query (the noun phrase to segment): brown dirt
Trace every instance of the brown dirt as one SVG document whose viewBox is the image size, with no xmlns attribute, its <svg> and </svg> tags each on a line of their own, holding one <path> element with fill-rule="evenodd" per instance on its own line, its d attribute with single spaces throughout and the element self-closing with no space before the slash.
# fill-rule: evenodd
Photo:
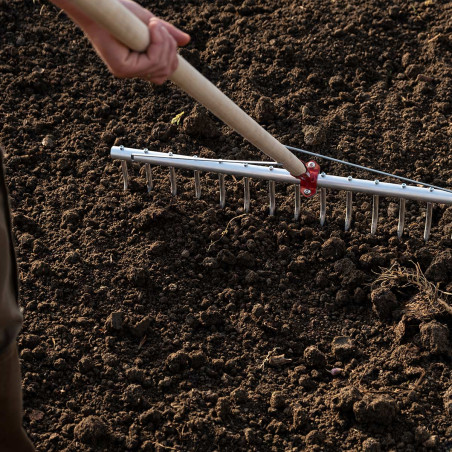
<svg viewBox="0 0 452 452">
<path fill-rule="evenodd" d="M 193 199 L 193 181 L 186 175 L 179 177 L 180 196 L 170 197 L 167 170 L 155 170 L 156 190 L 148 197 L 142 169 L 134 168 L 131 191 L 122 192 L 118 164 L 108 158 L 111 144 L 228 158 L 259 158 L 257 151 L 194 105 L 193 101 L 169 84 L 154 89 L 144 82 L 113 80 L 76 27 L 47 2 L 0 1 L 1 37 L 1 141 L 8 154 L 6 165 L 14 215 L 25 322 L 19 339 L 24 377 L 25 426 L 40 451 L 169 450 L 229 451 L 248 450 L 342 450 L 387 451 L 447 450 L 452 446 L 451 409 L 450 313 L 439 310 L 416 314 L 412 297 L 423 297 L 410 286 L 370 287 L 381 267 L 419 265 L 442 289 L 451 291 L 450 250 L 451 209 L 435 205 L 432 241 L 422 243 L 424 206 L 409 202 L 406 236 L 399 242 L 395 236 L 397 220 L 393 200 L 383 200 L 380 226 L 376 237 L 368 235 L 370 219 L 369 198 L 359 196 L 353 230 L 343 233 L 344 194 L 329 194 L 328 224 L 322 229 L 318 224 L 318 199 L 304 202 L 301 222 L 292 221 L 292 188 L 278 187 L 278 213 L 274 219 L 267 216 L 266 183 L 254 183 L 251 215 L 241 216 L 241 187 L 228 178 L 228 207 L 219 210 L 215 174 L 203 178 L 203 200 Z M 452 11 L 450 3 L 438 1 L 363 2 L 262 0 L 173 2 L 162 0 L 153 2 L 155 12 L 189 32 L 194 40 L 182 54 L 283 142 L 451 188 Z M 320 161 L 324 171 L 347 176 L 346 168 Z M 185 121 L 171 127 L 171 119 L 183 111 Z"/>
</svg>

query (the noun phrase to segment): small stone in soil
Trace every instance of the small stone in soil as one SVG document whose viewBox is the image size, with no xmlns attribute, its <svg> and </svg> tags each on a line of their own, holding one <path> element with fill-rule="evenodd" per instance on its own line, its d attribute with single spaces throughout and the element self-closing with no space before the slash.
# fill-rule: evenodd
<svg viewBox="0 0 452 452">
<path fill-rule="evenodd" d="M 323 127 L 307 125 L 303 128 L 304 138 L 306 145 L 315 146 L 324 144 L 326 140 L 326 135 L 325 131 Z"/>
<path fill-rule="evenodd" d="M 55 145 L 55 140 L 53 136 L 51 135 L 46 135 L 42 141 L 42 145 L 48 148 L 52 149 Z"/>
</svg>

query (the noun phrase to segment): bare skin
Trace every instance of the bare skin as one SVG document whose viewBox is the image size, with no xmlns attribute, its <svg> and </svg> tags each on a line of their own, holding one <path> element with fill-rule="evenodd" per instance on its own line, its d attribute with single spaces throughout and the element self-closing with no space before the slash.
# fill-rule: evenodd
<svg viewBox="0 0 452 452">
<path fill-rule="evenodd" d="M 156 84 L 163 84 L 177 68 L 177 47 L 186 45 L 190 40 L 190 36 L 169 23 L 158 18 L 149 11 L 131 0 L 119 0 L 149 27 L 151 43 L 146 51 L 142 53 L 132 51 L 114 38 L 111 34 L 89 18 L 68 0 L 50 0 L 57 6 L 64 10 L 69 17 L 83 30 L 98 54 L 113 75 L 122 78 L 141 78 Z"/>
</svg>

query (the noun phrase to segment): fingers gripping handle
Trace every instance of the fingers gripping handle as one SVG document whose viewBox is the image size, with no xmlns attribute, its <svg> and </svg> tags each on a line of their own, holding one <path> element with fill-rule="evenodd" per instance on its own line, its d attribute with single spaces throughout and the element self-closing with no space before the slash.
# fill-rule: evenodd
<svg viewBox="0 0 452 452">
<path fill-rule="evenodd" d="M 105 28 L 117 39 L 129 48 L 136 51 L 141 52 L 145 51 L 149 45 L 150 41 L 148 26 L 135 16 L 133 13 L 117 0 L 68 0 L 74 5 L 84 12 L 88 17 Z"/>
<path fill-rule="evenodd" d="M 306 173 L 306 166 L 285 147 L 216 87 L 179 55 L 178 60 L 178 67 L 171 77 L 172 81 L 188 94 L 203 105 L 216 116 L 267 155 L 274 160 L 279 162 L 294 176 L 299 176 Z M 124 6 L 116 0 L 71 0 L 71 2 L 79 8 L 94 21 L 100 24 L 121 42 L 133 50 L 143 51 L 149 46 L 149 32 L 147 26 Z"/>
</svg>

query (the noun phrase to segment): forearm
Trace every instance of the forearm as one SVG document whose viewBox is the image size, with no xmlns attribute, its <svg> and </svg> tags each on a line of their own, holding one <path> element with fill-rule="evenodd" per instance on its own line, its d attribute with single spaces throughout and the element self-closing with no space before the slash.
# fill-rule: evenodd
<svg viewBox="0 0 452 452">
<path fill-rule="evenodd" d="M 52 3 L 64 11 L 78 26 L 84 30 L 88 29 L 89 27 L 93 25 L 93 21 L 87 16 L 77 7 L 69 0 L 50 0 Z"/>
<path fill-rule="evenodd" d="M 97 27 L 97 24 L 85 14 L 70 0 L 49 0 L 54 4 L 61 9 L 83 30 L 88 33 L 93 29 Z M 144 22 L 147 23 L 154 15 L 147 10 L 131 0 L 121 0 L 119 1 L 129 9 Z"/>
</svg>

